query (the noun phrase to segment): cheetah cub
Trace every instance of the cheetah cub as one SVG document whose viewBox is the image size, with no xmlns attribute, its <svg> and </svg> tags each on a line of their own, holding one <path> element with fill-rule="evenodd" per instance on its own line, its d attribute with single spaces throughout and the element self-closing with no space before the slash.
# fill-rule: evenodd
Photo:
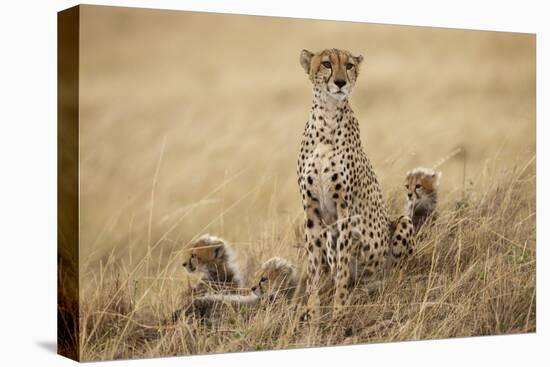
<svg viewBox="0 0 550 367">
<path fill-rule="evenodd" d="M 194 299 L 190 305 L 182 309 L 178 310 L 175 314 L 174 320 L 175 322 L 183 311 L 187 317 L 192 317 L 202 321 L 207 320 L 217 322 L 227 315 L 232 315 L 236 311 L 242 315 L 244 310 L 256 308 L 263 301 L 288 300 L 292 298 L 298 286 L 299 278 L 297 271 L 294 265 L 284 258 L 274 257 L 262 264 L 257 274 L 256 281 L 248 294 L 232 294 L 210 293 Z"/>
<path fill-rule="evenodd" d="M 437 172 L 427 168 L 417 167 L 407 173 L 405 186 L 407 190 L 407 198 L 408 196 L 406 211 L 407 215 L 411 218 L 416 232 L 425 224 L 427 220 L 432 220 L 436 218 L 437 196 L 437 187 L 441 176 L 441 172 Z"/>
<path fill-rule="evenodd" d="M 299 285 L 299 276 L 296 267 L 286 259 L 279 257 L 273 257 L 265 262 L 261 267 L 257 277 L 258 281 L 251 289 L 254 294 L 260 298 L 269 297 L 270 300 L 279 299 L 282 297 L 290 299 L 294 296 L 295 292 Z"/>
<path fill-rule="evenodd" d="M 187 256 L 182 265 L 188 272 L 200 275 L 201 283 L 199 287 L 203 290 L 215 290 L 215 291 L 242 288 L 242 276 L 236 262 L 234 253 L 230 244 L 224 239 L 207 234 L 200 237 L 190 245 Z"/>
</svg>

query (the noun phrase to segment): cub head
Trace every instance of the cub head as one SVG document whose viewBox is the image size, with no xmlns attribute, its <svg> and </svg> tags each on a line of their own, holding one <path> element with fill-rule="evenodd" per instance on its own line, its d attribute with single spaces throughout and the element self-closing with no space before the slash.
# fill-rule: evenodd
<svg viewBox="0 0 550 367">
<path fill-rule="evenodd" d="M 364 56 L 353 56 L 349 51 L 337 49 L 327 49 L 316 53 L 306 50 L 302 50 L 300 56 L 300 63 L 307 74 L 315 89 L 338 101 L 342 100 L 349 97 L 358 77 L 359 72 L 359 68 Z"/>
<path fill-rule="evenodd" d="M 405 186 L 407 191 L 408 202 L 414 202 L 420 200 L 436 192 L 441 172 L 436 172 L 430 169 L 419 167 L 412 170 L 407 173 Z"/>
<path fill-rule="evenodd" d="M 184 261 L 182 265 L 191 273 L 203 273 L 208 274 L 211 268 L 216 267 L 222 268 L 228 260 L 228 248 L 226 243 L 223 239 L 209 235 L 203 235 L 192 243 L 189 247 Z"/>
<path fill-rule="evenodd" d="M 273 257 L 265 262 L 262 266 L 256 278 L 257 282 L 251 289 L 254 294 L 259 297 L 268 296 L 273 298 L 281 294 L 290 297 L 294 292 L 298 284 L 298 275 L 295 266 L 285 259 L 278 257 Z"/>
</svg>

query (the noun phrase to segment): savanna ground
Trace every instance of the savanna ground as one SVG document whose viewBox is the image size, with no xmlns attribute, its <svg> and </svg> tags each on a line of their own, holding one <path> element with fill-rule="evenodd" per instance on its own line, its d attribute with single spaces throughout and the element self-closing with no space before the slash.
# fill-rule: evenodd
<svg viewBox="0 0 550 367">
<path fill-rule="evenodd" d="M 126 358 L 438 338 L 532 332 L 536 326 L 535 257 L 535 39 L 534 35 L 191 13 L 84 7 L 81 14 L 80 115 L 80 252 L 80 356 L 82 360 Z M 311 98 L 309 83 L 297 60 L 301 48 L 316 50 L 329 47 L 345 48 L 366 57 L 351 103 L 360 122 L 363 143 L 378 175 L 393 215 L 402 213 L 405 203 L 403 181 L 406 171 L 418 165 L 430 167 L 458 147 L 462 151 L 441 165 L 440 216 L 432 228 L 426 228 L 413 259 L 402 269 L 389 277 L 381 289 L 363 296 L 363 301 L 350 309 L 349 323 L 357 326 L 354 335 L 336 337 L 329 328 L 301 329 L 296 312 L 285 306 L 256 310 L 250 318 L 231 312 L 217 327 L 184 323 L 164 325 L 192 280 L 180 265 L 186 244 L 204 232 L 221 236 L 233 243 L 248 284 L 260 263 L 273 256 L 288 257 L 302 270 L 305 261 L 300 230 L 302 215 L 295 174 L 296 157 Z"/>
</svg>

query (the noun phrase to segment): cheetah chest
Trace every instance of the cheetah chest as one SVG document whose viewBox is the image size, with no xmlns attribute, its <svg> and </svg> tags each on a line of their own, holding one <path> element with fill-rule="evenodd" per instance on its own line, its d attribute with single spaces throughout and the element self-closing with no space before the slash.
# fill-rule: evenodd
<svg viewBox="0 0 550 367">
<path fill-rule="evenodd" d="M 319 207 L 321 219 L 326 225 L 331 225 L 337 220 L 337 212 L 336 201 L 334 197 L 335 192 L 334 187 L 335 176 L 339 170 L 339 166 L 337 157 L 337 153 L 334 146 L 330 144 L 319 143 L 314 150 L 306 163 L 306 176 L 307 184 L 313 198 L 319 201 Z"/>
</svg>

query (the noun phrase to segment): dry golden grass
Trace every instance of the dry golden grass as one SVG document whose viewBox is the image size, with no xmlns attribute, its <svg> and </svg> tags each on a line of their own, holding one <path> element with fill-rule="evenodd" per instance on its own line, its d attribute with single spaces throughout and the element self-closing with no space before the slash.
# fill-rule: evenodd
<svg viewBox="0 0 550 367">
<path fill-rule="evenodd" d="M 81 20 L 81 86 L 80 173 L 81 359 L 88 360 L 265 349 L 526 332 L 535 331 L 535 39 L 532 35 L 296 20 L 89 7 L 84 7 Z M 296 313 L 287 306 L 257 310 L 250 320 L 238 314 L 229 316 L 216 328 L 182 323 L 169 327 L 161 324 L 179 304 L 190 279 L 179 263 L 186 243 L 206 231 L 222 236 L 233 243 L 247 281 L 262 262 L 273 255 L 286 257 L 303 267 L 298 227 L 302 217 L 295 175 L 295 164 L 301 133 L 308 114 L 310 98 L 309 82 L 297 62 L 301 48 L 319 49 L 326 47 L 346 48 L 365 55 L 365 64 L 351 102 L 361 125 L 364 146 L 373 163 L 393 214 L 401 212 L 404 205 L 404 172 L 417 165 L 430 166 L 459 146 L 466 153 L 452 157 L 442 167 L 440 218 L 420 241 L 418 254 L 402 270 L 388 278 L 383 289 L 363 297 L 363 301 L 350 310 L 350 322 L 358 326 L 357 332 L 346 338 L 334 335 L 328 325 L 317 331 L 299 327 Z"/>
<path fill-rule="evenodd" d="M 95 290 L 87 295 L 80 312 L 83 326 L 81 344 L 83 360 L 150 357 L 154 356 L 321 346 L 337 344 L 429 339 L 451 337 L 534 332 L 536 323 L 535 294 L 535 254 L 534 161 L 499 172 L 489 168 L 480 179 L 482 190 L 476 186 L 441 205 L 441 215 L 432 227 L 424 227 L 417 253 L 401 270 L 389 276 L 381 290 L 366 294 L 357 288 L 359 301 L 350 308 L 348 323 L 354 326 L 355 333 L 347 338 L 335 336 L 329 322 L 318 330 L 302 326 L 294 305 L 280 304 L 243 313 L 228 311 L 221 323 L 214 326 L 186 320 L 173 324 L 164 324 L 178 305 L 185 285 L 180 281 L 180 287 L 171 287 L 170 282 L 176 280 L 176 272 L 170 272 L 152 255 L 143 259 L 142 266 L 150 262 L 154 275 L 149 278 L 137 277 L 127 267 L 118 265 L 112 257 L 98 272 L 96 280 L 89 285 Z M 266 251 L 272 251 L 270 243 L 279 243 L 282 236 L 284 245 L 291 247 L 298 239 L 292 226 L 287 225 L 274 229 L 272 238 L 259 245 Z M 177 258 L 177 253 L 169 253 L 168 259 Z M 254 269 L 249 266 L 244 269 L 249 273 Z"/>
</svg>

